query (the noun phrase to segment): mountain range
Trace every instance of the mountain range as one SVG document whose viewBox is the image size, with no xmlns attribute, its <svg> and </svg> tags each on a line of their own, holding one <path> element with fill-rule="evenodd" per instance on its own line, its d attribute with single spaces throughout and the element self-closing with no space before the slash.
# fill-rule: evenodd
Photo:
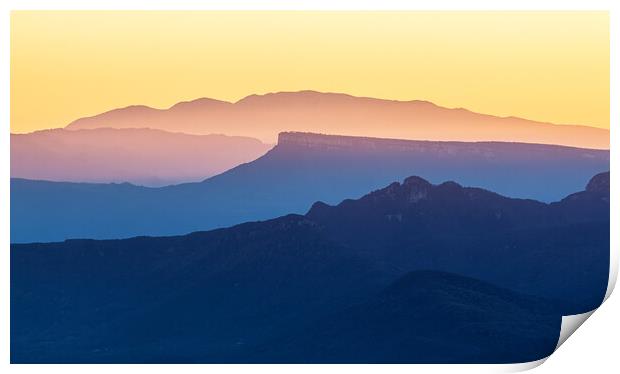
<svg viewBox="0 0 620 374">
<path fill-rule="evenodd" d="M 11 179 L 11 242 L 55 241 L 70 238 L 121 238 L 139 235 L 173 235 L 233 225 L 248 221 L 268 219 L 289 213 L 305 213 L 315 200 L 333 204 L 349 197 L 355 198 L 391 182 L 415 174 L 434 182 L 450 179 L 464 185 L 475 185 L 512 197 L 535 199 L 548 202 L 557 200 L 586 184 L 590 176 L 609 169 L 609 151 L 534 144 L 490 142 L 433 142 L 322 135 L 307 133 L 282 133 L 276 146 L 259 158 L 198 183 L 188 183 L 158 188 L 149 188 L 127 184 L 97 184 L 39 181 Z"/>
<path fill-rule="evenodd" d="M 376 295 L 363 302 L 326 317 L 293 334 L 259 346 L 248 354 L 247 362 L 322 363 L 482 363 L 504 363 L 527 362 L 533 359 L 550 355 L 557 343 L 560 326 L 557 316 L 561 311 L 553 302 L 513 292 L 475 279 L 437 271 L 413 271 L 399 278 Z"/>
<path fill-rule="evenodd" d="M 171 237 L 139 237 L 122 240 L 69 240 L 53 244 L 11 244 L 11 359 L 12 363 L 187 362 L 402 363 L 507 363 L 537 360 L 550 354 L 557 344 L 562 315 L 587 312 L 601 304 L 606 290 L 609 270 L 609 172 L 593 176 L 584 189 L 551 204 L 505 197 L 485 189 L 464 187 L 454 182 L 433 184 L 415 175 L 355 199 L 346 199 L 335 206 L 317 201 L 305 215 L 292 214 L 265 221 L 250 222 L 228 228 Z"/>
<path fill-rule="evenodd" d="M 240 164 L 254 160 L 264 154 L 272 147 L 253 138 L 218 135 L 191 135 L 151 129 L 122 129 L 100 128 L 94 129 L 70 131 L 62 129 L 39 131 L 27 134 L 11 134 L 11 177 L 40 180 L 105 183 L 116 182 L 128 182 L 139 185 L 152 186 L 160 186 L 201 180 L 219 174 Z"/>
<path fill-rule="evenodd" d="M 472 112 L 461 108 L 445 108 L 426 101 L 398 101 L 310 91 L 295 92 L 281 92 L 262 95 L 250 95 L 234 103 L 205 98 L 179 103 L 167 109 L 157 109 L 140 105 L 116 109 L 90 117 L 75 120 L 67 126 L 67 130 L 106 128 L 150 128 L 192 134 L 223 134 L 258 138 L 266 143 L 274 143 L 278 133 L 286 131 L 312 132 L 360 136 L 419 140 L 490 141 L 499 141 L 554 144 L 587 148 L 609 149 L 609 130 L 579 125 L 557 125 L 512 117 L 500 117 Z"/>
</svg>

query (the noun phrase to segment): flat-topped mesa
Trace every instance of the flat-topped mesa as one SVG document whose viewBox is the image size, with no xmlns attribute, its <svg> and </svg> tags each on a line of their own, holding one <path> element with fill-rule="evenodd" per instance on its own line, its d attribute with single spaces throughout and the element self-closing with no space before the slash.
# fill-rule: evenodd
<svg viewBox="0 0 620 374">
<path fill-rule="evenodd" d="M 304 132 L 281 132 L 278 136 L 278 145 L 284 146 L 289 145 L 309 147 L 313 147 L 317 146 L 322 147 L 330 147 L 345 148 L 364 145 L 368 145 L 384 139 L 347 136 L 332 135 Z"/>
<path fill-rule="evenodd" d="M 434 148 L 451 147 L 458 144 L 463 146 L 469 143 L 455 142 L 439 142 L 419 140 L 396 139 L 382 138 L 364 137 L 340 135 L 332 135 L 304 132 L 281 132 L 278 136 L 278 146 L 285 146 L 311 148 L 334 149 L 353 149 L 360 150 L 362 149 L 403 151 L 414 150 L 421 150 Z"/>
<path fill-rule="evenodd" d="M 510 142 L 485 141 L 475 142 L 420 140 L 382 138 L 341 135 L 332 135 L 316 133 L 287 131 L 279 133 L 277 146 L 287 148 L 334 149 L 346 149 L 401 152 L 429 152 L 453 155 L 457 153 L 481 155 L 485 157 L 492 157 L 496 152 L 529 154 L 532 158 L 537 154 L 549 154 L 549 152 L 574 152 L 576 148 L 559 145 Z M 607 150 L 576 149 L 583 153 L 583 157 L 608 158 L 609 154 Z"/>
</svg>

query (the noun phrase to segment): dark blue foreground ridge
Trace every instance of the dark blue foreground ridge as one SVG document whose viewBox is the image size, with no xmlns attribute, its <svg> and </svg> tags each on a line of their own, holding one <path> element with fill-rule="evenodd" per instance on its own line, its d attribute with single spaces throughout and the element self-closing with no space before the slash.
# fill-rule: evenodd
<svg viewBox="0 0 620 374">
<path fill-rule="evenodd" d="M 609 172 L 593 177 L 586 189 L 549 204 L 530 200 L 507 198 L 496 193 L 451 182 L 435 184 L 413 176 L 353 200 L 345 200 L 336 205 L 317 203 L 305 215 L 293 214 L 261 222 L 249 222 L 228 228 L 169 237 L 138 237 L 122 240 L 70 240 L 65 242 L 11 245 L 11 361 L 17 363 L 402 363 L 510 363 L 537 360 L 550 354 L 557 344 L 562 316 L 594 310 L 602 302 L 607 286 L 609 263 Z"/>
</svg>

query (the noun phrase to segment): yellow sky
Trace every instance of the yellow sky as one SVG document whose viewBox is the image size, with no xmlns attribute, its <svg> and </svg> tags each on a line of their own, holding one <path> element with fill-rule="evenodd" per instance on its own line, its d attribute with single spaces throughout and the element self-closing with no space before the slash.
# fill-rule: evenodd
<svg viewBox="0 0 620 374">
<path fill-rule="evenodd" d="M 307 89 L 402 100 L 423 99 L 448 107 L 464 107 L 474 111 L 504 116 L 511 115 L 556 123 L 581 124 L 609 128 L 609 18 L 606 12 L 281 12 L 115 12 L 19 11 L 11 15 L 11 132 L 27 132 L 39 129 L 64 126 L 74 119 L 133 104 L 142 104 L 163 108 L 180 101 L 206 97 L 235 101 L 249 94 Z"/>
</svg>

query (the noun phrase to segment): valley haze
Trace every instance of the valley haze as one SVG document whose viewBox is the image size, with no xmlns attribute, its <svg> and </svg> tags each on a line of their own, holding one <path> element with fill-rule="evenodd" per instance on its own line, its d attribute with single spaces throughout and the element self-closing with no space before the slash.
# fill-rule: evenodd
<svg viewBox="0 0 620 374">
<path fill-rule="evenodd" d="M 27 134 L 11 134 L 11 177 L 41 180 L 98 183 L 123 182 L 154 187 L 203 180 L 246 162 L 252 161 L 266 153 L 273 146 L 248 137 L 217 135 L 193 135 L 146 128 L 98 128 L 72 131 L 61 129 L 45 130 Z"/>
</svg>

